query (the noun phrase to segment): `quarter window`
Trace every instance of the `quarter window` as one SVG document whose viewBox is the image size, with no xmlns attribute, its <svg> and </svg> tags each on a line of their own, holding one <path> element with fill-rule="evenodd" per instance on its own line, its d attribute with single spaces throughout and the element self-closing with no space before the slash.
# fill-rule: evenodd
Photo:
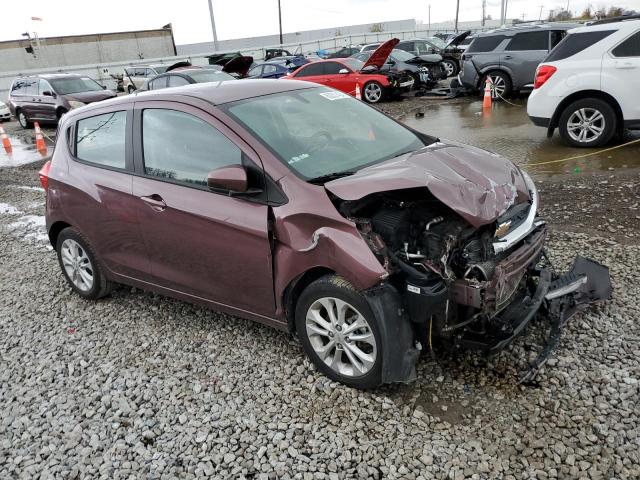
<svg viewBox="0 0 640 480">
<path fill-rule="evenodd" d="M 142 115 L 144 164 L 145 174 L 195 185 L 206 186 L 208 173 L 216 168 L 242 163 L 242 151 L 219 131 L 211 125 L 192 115 L 174 110 L 158 109 L 145 109 Z"/>
<path fill-rule="evenodd" d="M 26 93 L 26 81 L 24 80 L 16 80 L 13 84 L 11 90 L 11 95 L 25 95 Z"/>
<path fill-rule="evenodd" d="M 119 111 L 78 120 L 75 141 L 75 152 L 78 159 L 100 165 L 118 168 L 125 168 L 125 143 L 127 116 L 127 111 Z"/>
<path fill-rule="evenodd" d="M 577 54 L 601 41 L 603 39 L 612 34 L 615 30 L 599 30 L 597 31 L 591 31 L 569 34 L 553 49 L 544 61 L 549 62 L 557 61 L 565 59 Z"/>
<path fill-rule="evenodd" d="M 619 45 L 612 50 L 612 54 L 616 57 L 640 57 L 640 31 L 639 31 Z"/>
<path fill-rule="evenodd" d="M 512 51 L 533 51 L 548 50 L 549 35 L 549 31 L 538 31 L 534 32 L 525 32 L 516 34 L 507 46 L 505 50 Z"/>
</svg>

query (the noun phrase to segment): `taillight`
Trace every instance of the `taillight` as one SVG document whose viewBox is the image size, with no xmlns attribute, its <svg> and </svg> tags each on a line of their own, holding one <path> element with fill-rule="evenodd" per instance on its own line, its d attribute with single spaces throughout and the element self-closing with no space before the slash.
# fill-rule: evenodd
<svg viewBox="0 0 640 480">
<path fill-rule="evenodd" d="M 535 76 L 534 89 L 539 88 L 546 83 L 549 78 L 557 71 L 556 67 L 549 65 L 541 65 L 537 68 Z"/>
<path fill-rule="evenodd" d="M 45 193 L 48 187 L 49 176 L 49 172 L 51 168 L 51 161 L 47 161 L 38 173 L 41 184 L 45 191 Z"/>
</svg>

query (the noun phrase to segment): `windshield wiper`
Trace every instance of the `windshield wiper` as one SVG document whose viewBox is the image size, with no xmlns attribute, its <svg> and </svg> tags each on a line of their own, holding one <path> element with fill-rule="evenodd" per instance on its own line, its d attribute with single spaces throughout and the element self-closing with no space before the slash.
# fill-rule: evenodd
<svg viewBox="0 0 640 480">
<path fill-rule="evenodd" d="M 356 173 L 356 171 L 346 171 L 334 172 L 323 175 L 306 180 L 310 183 L 317 184 L 323 184 L 329 181 L 348 176 L 352 175 Z"/>
</svg>

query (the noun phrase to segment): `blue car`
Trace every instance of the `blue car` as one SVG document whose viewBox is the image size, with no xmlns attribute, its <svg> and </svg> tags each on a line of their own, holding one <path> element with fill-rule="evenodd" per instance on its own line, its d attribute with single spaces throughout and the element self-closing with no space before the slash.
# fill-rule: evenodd
<svg viewBox="0 0 640 480">
<path fill-rule="evenodd" d="M 287 75 L 291 71 L 284 63 L 277 63 L 272 61 L 270 62 L 259 63 L 252 65 L 247 74 L 247 78 L 260 78 L 275 79 Z"/>
</svg>

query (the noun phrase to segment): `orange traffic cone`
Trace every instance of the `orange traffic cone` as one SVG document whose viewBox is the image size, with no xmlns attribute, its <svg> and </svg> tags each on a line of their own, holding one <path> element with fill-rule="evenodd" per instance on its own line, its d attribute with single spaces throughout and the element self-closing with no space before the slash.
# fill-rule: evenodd
<svg viewBox="0 0 640 480">
<path fill-rule="evenodd" d="M 39 152 L 44 153 L 46 153 L 47 149 L 44 139 L 39 126 L 38 122 L 34 122 L 35 131 L 36 143 L 36 148 Z"/>
<path fill-rule="evenodd" d="M 12 151 L 12 146 L 10 142 L 9 138 L 4 129 L 0 124 L 0 137 L 2 141 L 2 144 L 6 152 L 9 153 Z"/>
<path fill-rule="evenodd" d="M 355 93 L 355 98 L 359 100 L 362 100 L 361 91 L 359 85 L 360 84 L 356 84 Z"/>
<path fill-rule="evenodd" d="M 485 86 L 483 102 L 483 109 L 490 109 L 492 106 L 492 96 L 491 91 L 492 83 L 489 77 L 486 78 Z"/>
</svg>

